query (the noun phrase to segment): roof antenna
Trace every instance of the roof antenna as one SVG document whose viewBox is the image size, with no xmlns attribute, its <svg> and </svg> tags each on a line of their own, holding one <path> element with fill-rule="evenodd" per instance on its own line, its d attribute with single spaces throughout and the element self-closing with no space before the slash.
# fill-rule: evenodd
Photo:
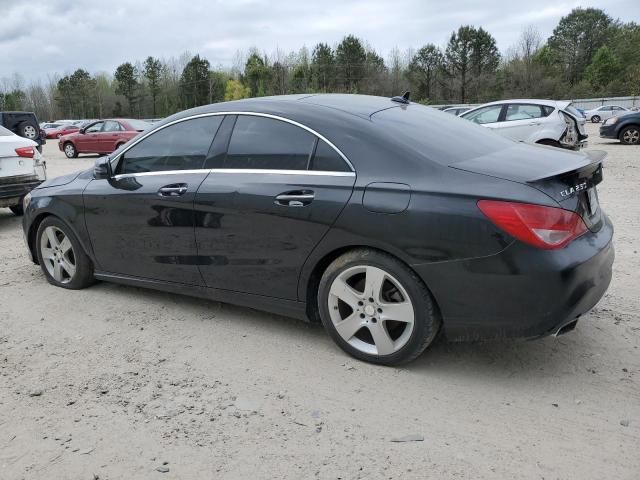
<svg viewBox="0 0 640 480">
<path fill-rule="evenodd" d="M 410 102 L 410 91 L 406 91 L 402 96 L 395 96 L 391 98 L 392 101 L 405 104 L 409 104 Z"/>
</svg>

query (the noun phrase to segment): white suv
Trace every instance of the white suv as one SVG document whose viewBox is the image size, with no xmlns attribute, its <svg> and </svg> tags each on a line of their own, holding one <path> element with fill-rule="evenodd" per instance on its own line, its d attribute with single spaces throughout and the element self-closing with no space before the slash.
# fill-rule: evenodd
<svg viewBox="0 0 640 480">
<path fill-rule="evenodd" d="M 460 117 L 493 129 L 498 133 L 513 140 L 548 145 L 576 150 L 586 145 L 585 118 L 568 102 L 532 99 L 498 101 L 485 104 L 463 113 Z"/>
</svg>

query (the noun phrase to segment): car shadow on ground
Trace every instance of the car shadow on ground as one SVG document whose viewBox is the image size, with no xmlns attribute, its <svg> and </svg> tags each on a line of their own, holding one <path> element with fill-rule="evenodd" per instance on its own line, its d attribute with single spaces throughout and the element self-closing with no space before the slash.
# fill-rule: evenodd
<svg viewBox="0 0 640 480">
<path fill-rule="evenodd" d="M 424 375 L 450 375 L 469 380 L 487 379 L 500 380 L 518 378 L 528 382 L 537 378 L 559 377 L 575 367 L 566 365 L 584 356 L 572 352 L 590 352 L 590 338 L 579 332 L 580 324 L 576 331 L 560 337 L 549 337 L 533 341 L 513 339 L 479 342 L 450 342 L 441 334 L 420 357 L 410 364 L 391 369 Z M 320 324 L 314 324 L 295 319 L 220 302 L 122 285 L 111 284 L 104 282 L 92 287 L 103 292 L 151 302 L 170 302 L 178 305 L 185 310 L 184 320 L 188 322 L 190 317 L 200 325 L 203 316 L 213 316 L 216 321 L 224 321 L 227 329 L 232 322 L 232 328 L 237 328 L 238 335 L 245 335 L 248 331 L 259 336 L 277 337 L 285 346 L 294 342 L 304 349 L 318 348 L 333 356 L 337 365 L 348 363 L 360 363 L 362 368 L 386 368 L 359 362 L 340 350 L 333 342 Z"/>
</svg>

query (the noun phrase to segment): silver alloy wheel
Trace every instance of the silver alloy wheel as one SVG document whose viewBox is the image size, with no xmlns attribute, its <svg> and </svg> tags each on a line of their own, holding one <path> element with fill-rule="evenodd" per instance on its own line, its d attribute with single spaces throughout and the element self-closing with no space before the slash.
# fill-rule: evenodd
<svg viewBox="0 0 640 480">
<path fill-rule="evenodd" d="M 37 132 L 35 128 L 31 125 L 26 125 L 23 130 L 25 137 L 31 139 L 35 139 L 37 136 Z"/>
<path fill-rule="evenodd" d="M 635 144 L 639 142 L 640 138 L 640 130 L 636 129 L 629 129 L 624 132 L 623 139 L 626 143 L 631 144 Z"/>
<path fill-rule="evenodd" d="M 74 153 L 75 153 L 75 149 L 72 144 L 68 143 L 70 144 L 65 145 L 64 149 L 66 156 L 70 158 L 73 157 Z"/>
<path fill-rule="evenodd" d="M 76 257 L 70 240 L 64 232 L 55 226 L 47 226 L 41 236 L 40 245 L 40 251 L 45 267 L 50 275 L 58 282 L 63 283 L 68 283 L 73 280 L 76 272 Z"/>
<path fill-rule="evenodd" d="M 353 347 L 362 352 L 374 355 L 389 355 L 403 348 L 410 338 L 414 327 L 415 314 L 412 302 L 406 290 L 398 280 L 386 271 L 376 267 L 363 265 L 349 268 L 342 272 L 334 279 L 329 291 L 328 306 L 332 322 L 339 335 Z"/>
</svg>

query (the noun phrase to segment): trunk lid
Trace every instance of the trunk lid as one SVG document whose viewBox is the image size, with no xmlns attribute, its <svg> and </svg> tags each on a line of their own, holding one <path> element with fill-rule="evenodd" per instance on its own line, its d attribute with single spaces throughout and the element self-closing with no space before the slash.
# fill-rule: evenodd
<svg viewBox="0 0 640 480">
<path fill-rule="evenodd" d="M 543 192 L 556 201 L 562 208 L 576 212 L 582 217 L 588 228 L 594 231 L 599 229 L 602 223 L 602 216 L 599 205 L 596 187 L 602 180 L 602 163 L 607 154 L 601 151 L 577 152 L 562 150 L 555 147 L 535 146 L 520 144 L 512 148 L 499 151 L 483 156 L 451 164 L 450 167 L 475 173 L 482 174 L 529 185 Z"/>
</svg>

